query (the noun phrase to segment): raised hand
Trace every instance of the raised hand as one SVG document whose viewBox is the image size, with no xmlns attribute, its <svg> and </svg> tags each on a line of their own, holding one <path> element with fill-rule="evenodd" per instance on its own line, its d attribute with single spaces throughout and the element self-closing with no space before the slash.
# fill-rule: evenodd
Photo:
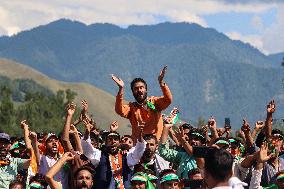
<svg viewBox="0 0 284 189">
<path fill-rule="evenodd" d="M 264 142 L 260 149 L 258 158 L 258 162 L 263 163 L 267 161 L 275 155 L 276 154 L 269 154 L 268 156 L 268 146 L 267 142 Z"/>
<path fill-rule="evenodd" d="M 264 124 L 265 126 L 264 121 L 257 121 L 255 124 L 255 129 L 257 130 L 261 130 L 264 126 Z"/>
<path fill-rule="evenodd" d="M 113 121 L 110 126 L 110 131 L 116 131 L 119 127 L 118 122 L 117 121 Z"/>
<path fill-rule="evenodd" d="M 163 79 L 165 75 L 167 68 L 167 66 L 165 66 L 161 71 L 158 78 L 159 83 L 162 84 L 163 83 Z"/>
<path fill-rule="evenodd" d="M 78 131 L 76 127 L 72 124 L 70 125 L 70 129 L 69 133 L 72 134 L 78 133 Z"/>
<path fill-rule="evenodd" d="M 139 126 L 138 124 L 139 130 L 139 137 L 138 138 L 139 142 L 142 142 L 143 140 L 143 133 L 145 124 L 144 126 L 144 124 L 140 124 Z"/>
<path fill-rule="evenodd" d="M 90 124 L 88 120 L 84 119 L 83 122 L 87 131 L 90 133 L 93 128 L 93 125 L 91 123 Z"/>
<path fill-rule="evenodd" d="M 250 126 L 247 120 L 243 119 L 243 124 L 241 129 L 244 133 L 249 132 L 250 132 Z"/>
<path fill-rule="evenodd" d="M 70 152 L 65 152 L 67 153 L 64 153 L 62 157 L 65 161 L 69 161 L 74 159 L 75 156 Z"/>
<path fill-rule="evenodd" d="M 30 135 L 31 140 L 36 141 L 37 141 L 37 134 L 34 132 L 30 132 L 29 137 Z"/>
<path fill-rule="evenodd" d="M 274 100 L 272 100 L 268 103 L 267 108 L 267 113 L 269 114 L 273 114 L 274 113 L 276 109 L 276 105 Z"/>
<path fill-rule="evenodd" d="M 116 84 L 120 87 L 118 88 L 123 88 L 124 87 L 124 83 L 122 79 L 117 77 L 116 76 L 112 74 L 112 78 L 114 82 L 115 80 Z"/>
<path fill-rule="evenodd" d="M 179 141 L 183 142 L 186 141 L 186 134 L 185 136 L 184 131 L 185 130 L 181 129 L 176 131 L 176 135 Z"/>
<path fill-rule="evenodd" d="M 22 129 L 29 128 L 28 123 L 27 125 L 26 120 L 22 120 L 24 121 L 21 121 L 20 125 Z"/>
<path fill-rule="evenodd" d="M 67 108 L 67 114 L 71 116 L 72 115 L 74 114 L 76 109 L 76 105 L 72 102 L 73 103 L 68 104 L 66 110 Z"/>
<path fill-rule="evenodd" d="M 88 104 L 86 100 L 82 100 L 81 102 L 82 108 L 82 112 L 85 113 L 87 112 L 88 108 Z"/>
</svg>

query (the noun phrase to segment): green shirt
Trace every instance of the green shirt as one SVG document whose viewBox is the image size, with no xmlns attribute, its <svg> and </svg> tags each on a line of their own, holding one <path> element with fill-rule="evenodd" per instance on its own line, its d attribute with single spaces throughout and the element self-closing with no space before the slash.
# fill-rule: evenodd
<svg viewBox="0 0 284 189">
<path fill-rule="evenodd" d="M 159 155 L 165 159 L 166 160 L 170 162 L 176 163 L 178 165 L 176 174 L 178 175 L 180 179 L 184 178 L 188 178 L 188 172 L 193 169 L 195 169 L 197 168 L 197 164 L 194 158 L 191 156 L 186 152 L 180 152 L 173 149 L 170 149 L 168 145 L 166 144 L 159 144 L 158 151 L 159 151 Z"/>
<path fill-rule="evenodd" d="M 6 166 L 0 166 L 0 188 L 9 188 L 9 185 L 11 181 L 15 180 L 17 174 L 19 169 L 20 170 L 24 168 L 23 167 L 25 160 L 20 158 L 9 158 L 10 162 L 10 164 Z"/>
</svg>

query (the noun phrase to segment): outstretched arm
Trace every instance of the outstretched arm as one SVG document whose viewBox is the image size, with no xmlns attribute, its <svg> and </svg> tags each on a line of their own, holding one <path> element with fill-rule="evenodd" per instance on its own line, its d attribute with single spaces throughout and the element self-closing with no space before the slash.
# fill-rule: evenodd
<svg viewBox="0 0 284 189">
<path fill-rule="evenodd" d="M 267 117 L 265 123 L 265 130 L 266 138 L 269 138 L 271 136 L 272 128 L 272 124 L 273 116 L 272 116 L 276 109 L 275 101 L 273 100 L 271 100 L 267 106 Z"/>
<path fill-rule="evenodd" d="M 114 82 L 118 85 L 119 89 L 118 93 L 116 97 L 115 108 L 116 113 L 123 117 L 127 118 L 130 111 L 130 109 L 129 105 L 124 105 L 123 102 L 124 88 L 124 84 L 123 80 L 112 74 L 112 78 Z"/>
<path fill-rule="evenodd" d="M 65 121 L 65 123 L 62 135 L 62 140 L 65 150 L 70 152 L 71 150 L 72 152 L 73 148 L 69 138 L 69 134 L 70 128 L 72 117 L 75 112 L 76 108 L 76 105 L 73 103 L 71 103 L 67 105 L 67 113 Z"/>
<path fill-rule="evenodd" d="M 208 125 L 212 135 L 209 143 L 209 146 L 213 145 L 217 138 L 219 138 L 217 130 L 217 124 L 215 119 L 213 118 L 215 117 L 210 117 L 208 121 Z"/>
<path fill-rule="evenodd" d="M 61 184 L 56 181 L 55 181 L 53 177 L 57 174 L 66 162 L 74 159 L 74 155 L 70 152 L 66 152 L 62 157 L 62 158 L 57 161 L 46 174 L 46 176 L 45 177 L 47 182 L 51 188 L 52 189 L 62 189 L 62 188 Z"/>
<path fill-rule="evenodd" d="M 159 84 L 163 93 L 163 95 L 162 97 L 158 97 L 155 102 L 155 105 L 158 110 L 161 111 L 167 108 L 172 102 L 173 98 L 169 88 L 165 83 L 164 80 L 163 81 L 167 68 L 167 66 L 165 66 L 160 73 L 158 78 Z"/>
<path fill-rule="evenodd" d="M 243 124 L 241 129 L 244 133 L 247 146 L 248 147 L 252 147 L 254 142 L 253 143 L 253 138 L 251 136 L 250 132 L 250 128 L 249 124 L 247 120 L 243 119 Z"/>
</svg>

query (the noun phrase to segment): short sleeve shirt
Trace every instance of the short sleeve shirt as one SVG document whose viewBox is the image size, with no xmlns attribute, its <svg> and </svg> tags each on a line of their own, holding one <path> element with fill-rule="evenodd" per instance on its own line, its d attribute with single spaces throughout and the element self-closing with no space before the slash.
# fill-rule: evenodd
<svg viewBox="0 0 284 189">
<path fill-rule="evenodd" d="M 1 166 L 0 169 L 0 188 L 9 188 L 9 185 L 11 181 L 15 180 L 17 174 L 19 169 L 20 170 L 23 169 L 23 164 L 24 166 L 25 159 L 17 158 L 9 158 L 10 162 L 10 164 L 6 166 Z"/>
</svg>

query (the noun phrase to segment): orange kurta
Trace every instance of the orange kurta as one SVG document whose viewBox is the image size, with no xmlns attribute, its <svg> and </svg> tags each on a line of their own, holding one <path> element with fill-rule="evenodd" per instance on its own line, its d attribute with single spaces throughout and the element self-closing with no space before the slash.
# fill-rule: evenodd
<svg viewBox="0 0 284 189">
<path fill-rule="evenodd" d="M 116 113 L 123 117 L 127 118 L 130 122 L 132 127 L 132 136 L 135 144 L 137 140 L 139 132 L 138 125 L 138 123 L 145 123 L 144 132 L 144 134 L 153 134 L 157 137 L 158 141 L 161 136 L 162 131 L 163 127 L 163 122 L 161 114 L 161 111 L 165 109 L 171 104 L 172 100 L 172 95 L 169 88 L 166 84 L 161 85 L 161 87 L 163 94 L 163 96 L 159 97 L 155 97 L 153 96 L 148 98 L 149 101 L 154 104 L 155 107 L 157 111 L 152 110 L 146 105 L 139 105 L 136 103 L 130 102 L 127 104 L 123 104 L 123 95 L 122 93 L 118 93 L 116 99 L 115 109 Z"/>
</svg>

